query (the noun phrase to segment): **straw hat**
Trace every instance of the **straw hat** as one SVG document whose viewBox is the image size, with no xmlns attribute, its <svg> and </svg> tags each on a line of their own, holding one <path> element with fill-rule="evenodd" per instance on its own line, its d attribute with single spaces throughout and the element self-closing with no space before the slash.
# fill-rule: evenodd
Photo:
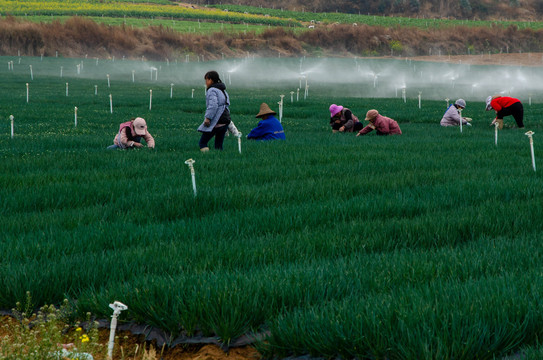
<svg viewBox="0 0 543 360">
<path fill-rule="evenodd" d="M 369 110 L 366 115 L 365 120 L 370 121 L 376 118 L 379 114 L 377 110 L 373 109 L 371 110 Z"/>
<path fill-rule="evenodd" d="M 260 110 L 258 114 L 254 117 L 259 118 L 265 115 L 274 115 L 277 113 L 270 109 L 270 108 L 266 103 L 262 103 L 260 106 Z"/>
<path fill-rule="evenodd" d="M 133 122 L 134 132 L 135 130 L 136 135 L 141 136 L 145 135 L 147 127 L 146 122 L 143 118 L 139 117 L 137 117 Z"/>
</svg>

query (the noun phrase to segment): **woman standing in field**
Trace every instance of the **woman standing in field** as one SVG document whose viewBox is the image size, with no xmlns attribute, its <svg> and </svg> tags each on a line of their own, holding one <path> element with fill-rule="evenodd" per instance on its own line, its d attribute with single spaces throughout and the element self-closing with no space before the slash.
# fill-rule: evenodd
<svg viewBox="0 0 543 360">
<path fill-rule="evenodd" d="M 132 118 L 130 121 L 120 124 L 119 131 L 114 140 L 114 144 L 108 147 L 108 149 L 116 149 L 139 148 L 144 147 L 140 140 L 143 138 L 149 148 L 155 148 L 155 143 L 154 139 L 147 129 L 146 121 L 140 117 Z"/>
<path fill-rule="evenodd" d="M 231 122 L 229 110 L 228 106 L 230 105 L 229 97 L 225 85 L 221 80 L 217 71 L 209 71 L 204 76 L 206 87 L 206 109 L 204 122 L 199 126 L 198 131 L 202 133 L 199 143 L 200 150 L 203 152 L 209 151 L 208 143 L 215 135 L 214 149 L 223 150 L 223 143 L 225 135 Z"/>
<path fill-rule="evenodd" d="M 466 102 L 462 99 L 458 99 L 455 103 L 450 105 L 447 109 L 442 118 L 439 124 L 444 127 L 451 126 L 459 126 L 461 122 L 463 125 L 472 126 L 468 121 L 472 119 L 462 117 L 460 112 L 466 107 Z"/>
<path fill-rule="evenodd" d="M 333 132 L 348 132 L 359 131 L 363 127 L 359 120 L 349 109 L 344 107 L 340 105 L 332 104 L 329 108 L 331 118 L 330 119 L 330 124 Z"/>
<path fill-rule="evenodd" d="M 496 117 L 490 125 L 493 126 L 497 121 L 499 130 L 503 128 L 503 118 L 506 116 L 512 115 L 514 118 L 519 128 L 524 128 L 523 119 L 523 106 L 519 99 L 498 95 L 490 96 L 486 99 L 486 110 L 488 111 L 494 109 L 496 113 Z"/>
<path fill-rule="evenodd" d="M 368 125 L 358 132 L 356 136 L 360 136 L 365 135 L 374 130 L 376 130 L 378 135 L 387 135 L 402 134 L 401 130 L 397 122 L 390 118 L 380 115 L 377 110 L 373 109 L 367 112 L 365 120 L 369 121 Z"/>
</svg>

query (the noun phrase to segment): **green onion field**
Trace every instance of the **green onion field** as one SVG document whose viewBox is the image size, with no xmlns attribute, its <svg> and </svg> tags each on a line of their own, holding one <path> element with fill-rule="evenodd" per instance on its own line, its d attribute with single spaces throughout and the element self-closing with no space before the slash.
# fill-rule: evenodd
<svg viewBox="0 0 543 360">
<path fill-rule="evenodd" d="M 521 352 L 536 354 L 543 334 L 543 161 L 543 98 L 536 88 L 510 90 L 524 102 L 526 129 L 519 129 L 509 116 L 496 144 L 491 112 L 484 112 L 486 92 L 472 94 L 471 84 L 428 84 L 409 92 L 405 100 L 392 87 L 376 96 L 378 86 L 370 77 L 347 85 L 309 81 L 309 93 L 306 99 L 301 78 L 253 82 L 235 72 L 227 82 L 228 66 L 222 61 L 210 62 L 182 59 L 160 63 L 115 59 L 78 59 L 0 56 L 0 259 L 0 309 L 9 310 L 30 291 L 36 306 L 70 300 L 81 319 L 87 311 L 104 320 L 112 315 L 108 305 L 117 299 L 129 306 L 119 320 L 149 325 L 164 332 L 167 345 L 198 335 L 215 337 L 227 347 L 244 335 L 255 335 L 254 344 L 265 358 L 309 355 L 327 358 L 390 359 L 495 359 Z M 241 154 L 235 136 L 226 137 L 223 152 L 199 153 L 197 128 L 205 112 L 204 72 L 218 69 L 230 92 L 232 120 L 243 134 Z M 373 108 L 398 121 L 404 135 L 387 137 L 331 133 L 328 107 L 333 103 L 345 105 L 363 121 L 366 111 Z M 277 112 L 281 94 L 285 95 L 282 121 L 287 140 L 267 143 L 247 141 L 244 136 L 259 122 L 255 117 L 263 101 Z M 122 123 L 137 115 L 145 118 L 157 149 L 107 150 Z M 467 99 L 464 115 L 473 118 L 473 127 L 443 128 L 438 124 L 446 108 L 445 97 Z M 190 171 L 184 161 L 193 158 L 198 196 L 193 193 Z M 533 168 L 527 130 L 534 130 L 535 173 Z M 297 67 L 299 59 L 273 59 L 278 64 Z M 345 68 L 356 68 L 353 59 L 343 59 Z M 14 117 L 13 139 L 9 115 Z M 419 64 L 415 74 L 428 65 Z M 423 91 L 421 109 L 417 99 Z"/>
</svg>

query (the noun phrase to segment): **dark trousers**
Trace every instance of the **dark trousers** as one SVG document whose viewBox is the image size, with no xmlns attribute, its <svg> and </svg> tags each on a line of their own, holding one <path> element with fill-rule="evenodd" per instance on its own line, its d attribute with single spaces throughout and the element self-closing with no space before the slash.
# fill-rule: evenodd
<svg viewBox="0 0 543 360">
<path fill-rule="evenodd" d="M 497 112 L 497 118 L 499 119 L 503 119 L 503 117 L 511 115 L 513 116 L 519 128 L 523 128 L 524 127 L 523 120 L 523 106 L 521 102 L 517 102 L 508 107 L 504 108 Z"/>
<path fill-rule="evenodd" d="M 223 143 L 226 133 L 228 129 L 228 125 L 217 127 L 216 125 L 211 132 L 203 132 L 200 139 L 199 144 L 200 149 L 205 148 L 203 147 L 208 147 L 208 143 L 215 135 L 214 148 L 222 151 L 223 147 Z"/>
</svg>

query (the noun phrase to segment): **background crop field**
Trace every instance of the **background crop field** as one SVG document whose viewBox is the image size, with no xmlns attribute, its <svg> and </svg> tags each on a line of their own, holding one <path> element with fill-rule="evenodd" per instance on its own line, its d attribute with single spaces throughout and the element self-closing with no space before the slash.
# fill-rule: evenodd
<svg viewBox="0 0 543 360">
<path fill-rule="evenodd" d="M 79 315 L 89 311 L 103 319 L 112 315 L 108 304 L 117 300 L 129 305 L 121 320 L 151 325 L 161 330 L 166 343 L 172 345 L 194 335 L 214 336 L 228 346 L 244 334 L 260 334 L 268 341 L 256 344 L 264 356 L 312 355 L 327 357 L 449 359 L 489 359 L 537 345 L 542 335 L 542 279 L 543 183 L 540 173 L 533 172 L 526 130 L 534 130 L 536 160 L 541 167 L 541 96 L 532 89 L 533 103 L 529 105 L 523 92 L 527 128 L 519 131 L 509 117 L 495 147 L 491 113 L 485 112 L 481 94 L 470 98 L 471 88 L 437 84 L 427 86 L 438 95 L 418 106 L 417 89 L 404 100 L 391 91 L 388 98 L 373 97 L 373 78 L 361 80 L 359 90 L 310 78 L 309 97 L 289 95 L 301 85 L 298 76 L 278 82 L 252 81 L 233 71 L 228 79 L 229 62 L 154 63 L 95 59 L 27 58 L 1 57 L 4 64 L 14 61 L 14 69 L 0 69 L 0 253 L 0 309 L 10 309 L 30 291 L 36 305 L 61 302 L 67 296 Z M 257 124 L 256 114 L 262 101 L 278 111 L 279 94 L 285 94 L 283 120 L 287 141 L 263 143 L 243 140 L 240 155 L 235 138 L 226 138 L 224 152 L 199 153 L 197 128 L 205 110 L 203 73 L 218 68 L 229 88 L 233 121 L 245 135 Z M 404 135 L 389 137 L 331 134 L 328 123 L 330 103 L 345 105 L 361 118 L 371 107 L 399 121 Z M 108 151 L 120 123 L 134 116 L 144 116 L 157 143 L 156 150 Z M 463 91 L 469 105 L 463 114 L 474 118 L 472 128 L 441 128 L 438 123 L 446 107 L 444 95 Z M 193 196 L 190 173 L 183 161 L 194 158 L 198 196 Z M 10 137 L 9 114 L 15 115 L 14 139 Z M 74 107 L 78 107 L 78 125 L 74 127 Z M 110 113 L 109 93 L 114 102 Z"/>
</svg>

